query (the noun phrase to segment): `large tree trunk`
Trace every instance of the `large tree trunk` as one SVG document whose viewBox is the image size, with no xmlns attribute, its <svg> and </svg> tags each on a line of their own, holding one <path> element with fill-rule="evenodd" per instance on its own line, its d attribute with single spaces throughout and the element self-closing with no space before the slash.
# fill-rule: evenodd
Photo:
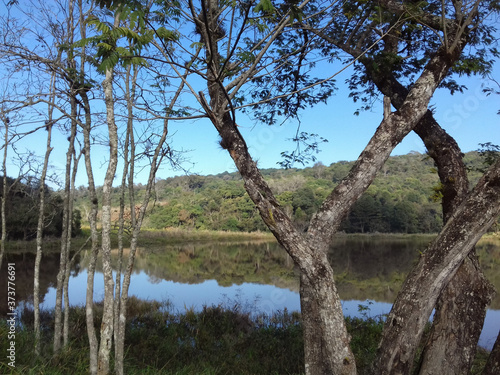
<svg viewBox="0 0 500 375">
<path fill-rule="evenodd" d="M 407 278 L 387 319 L 375 367 L 375 374 L 409 374 L 412 368 L 416 349 L 421 338 L 428 319 L 442 291 L 479 239 L 495 221 L 500 212 L 500 159 L 488 171 L 481 179 L 473 190 L 453 214 L 439 235 L 422 255 L 420 261 Z"/>
<path fill-rule="evenodd" d="M 474 250 L 467 257 L 441 295 L 437 305 L 431 332 L 423 354 L 420 369 L 420 374 L 465 374 L 469 372 L 476 354 L 477 346 L 486 313 L 486 306 L 491 302 L 492 288 L 481 271 Z"/>
<path fill-rule="evenodd" d="M 491 299 L 493 290 L 475 259 L 475 255 L 471 253 L 442 294 L 437 305 L 433 324 L 420 366 L 422 374 L 431 374 L 435 373 L 446 374 L 467 373 L 471 367 L 476 352 L 478 339 L 482 329 L 487 307 Z M 462 159 L 462 154 L 457 142 L 438 125 L 430 110 L 417 125 L 414 130 L 421 138 L 438 168 L 438 173 L 442 186 L 443 198 L 442 202 L 444 223 L 446 222 L 456 208 L 466 196 L 469 186 L 466 167 Z M 397 82 L 393 76 L 380 75 L 372 70 L 373 64 L 367 59 L 362 59 L 368 72 L 381 92 L 390 97 L 393 104 L 397 110 L 402 106 L 404 99 L 408 95 L 408 90 Z M 446 356 L 441 358 L 442 352 L 446 350 Z"/>
<path fill-rule="evenodd" d="M 498 375 L 500 372 L 500 331 L 499 333 L 496 340 L 489 357 L 483 372 L 483 375 Z"/>
<path fill-rule="evenodd" d="M 356 369 L 352 354 L 349 349 L 350 336 L 345 332 L 340 338 L 332 333 L 344 324 L 344 318 L 340 301 L 333 278 L 333 273 L 327 273 L 327 278 L 317 277 L 310 278 L 301 273 L 300 282 L 300 296 L 302 321 L 304 332 L 304 340 L 307 344 L 304 348 L 305 362 L 306 366 L 305 370 L 306 374 L 330 374 L 332 370 L 338 368 L 345 373 L 355 373 Z M 323 305 L 321 301 L 328 301 L 333 306 Z M 318 296 L 327 296 L 327 298 L 318 298 Z M 340 362 L 344 366 L 339 366 Z"/>
<path fill-rule="evenodd" d="M 207 49 L 208 72 L 207 76 L 210 104 L 206 102 L 200 92 L 200 101 L 222 139 L 221 146 L 228 151 L 244 180 L 246 190 L 258 209 L 264 221 L 301 270 L 301 293 L 305 336 L 306 374 L 356 374 L 356 368 L 350 346 L 339 298 L 336 292 L 332 269 L 326 257 L 326 252 L 332 236 L 341 221 L 355 202 L 368 187 L 394 148 L 420 120 L 427 110 L 428 103 L 434 91 L 460 53 L 463 43 L 451 53 L 442 49 L 431 59 L 421 75 L 415 83 L 400 110 L 387 116 L 381 124 L 349 174 L 332 192 L 312 219 L 306 237 L 298 233 L 279 205 L 248 152 L 246 145 L 229 113 L 230 104 L 217 69 L 219 65 L 216 35 L 212 35 L 208 30 L 218 30 L 216 5 L 211 4 L 209 10 L 205 9 L 197 19 L 206 20 L 198 25 Z"/>
</svg>

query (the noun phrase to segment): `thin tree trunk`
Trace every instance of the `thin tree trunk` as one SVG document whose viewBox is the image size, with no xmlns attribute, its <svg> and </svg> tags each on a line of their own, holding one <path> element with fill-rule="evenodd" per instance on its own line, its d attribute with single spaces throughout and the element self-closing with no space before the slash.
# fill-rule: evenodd
<svg viewBox="0 0 500 375">
<path fill-rule="evenodd" d="M 83 129 L 84 141 L 84 158 L 88 180 L 88 184 L 90 203 L 91 207 L 88 216 L 91 234 L 91 247 L 89 264 L 87 270 L 86 308 L 86 318 L 87 332 L 89 343 L 89 373 L 93 375 L 97 374 L 98 368 L 98 343 L 96 331 L 94 323 L 94 279 L 97 260 L 99 249 L 99 233 L 97 227 L 98 201 L 93 174 L 91 159 L 91 149 L 90 136 L 91 124 L 90 105 L 86 93 L 81 93 L 82 101 L 84 103 L 85 115 L 85 125 Z"/>
<path fill-rule="evenodd" d="M 65 187 L 63 203 L 63 223 L 61 241 L 66 241 L 66 256 L 64 273 L 63 292 L 64 307 L 63 328 L 63 347 L 67 347 L 69 340 L 69 314 L 70 310 L 69 297 L 69 291 L 70 259 L 73 206 L 73 196 L 74 178 L 77 166 L 76 164 L 74 146 L 77 127 L 77 108 L 76 93 L 72 83 L 70 88 L 71 118 L 71 126 L 68 149 L 66 157 L 66 168 Z M 68 0 L 68 14 L 69 16 L 67 21 L 68 45 L 72 45 L 74 41 L 74 0 Z M 75 70 L 76 66 L 72 49 L 68 49 L 68 66 L 69 70 Z M 73 170 L 71 167 L 73 162 Z"/>
<path fill-rule="evenodd" d="M 0 270 L 1 268 L 5 250 L 5 243 L 7 235 L 6 218 L 6 203 L 8 190 L 7 187 L 7 173 L 6 162 L 8 153 L 9 135 L 9 124 L 7 119 L 2 118 L 4 125 L 5 129 L 4 142 L 4 148 L 2 166 L 3 180 L 1 203 L 1 226 L 0 249 Z"/>
<path fill-rule="evenodd" d="M 92 125 L 91 108 L 88 96 L 86 90 L 80 90 L 79 94 L 82 100 L 83 108 L 85 115 L 85 121 L 82 127 L 84 142 L 83 148 L 84 160 L 88 181 L 88 186 L 90 206 L 88 217 L 91 235 L 91 247 L 89 263 L 87 270 L 87 277 L 86 300 L 85 306 L 87 333 L 89 344 L 89 375 L 96 375 L 98 370 L 98 343 L 94 319 L 94 279 L 97 260 L 99 249 L 99 234 L 97 226 L 98 206 L 98 199 L 94 179 L 91 158 L 91 145 L 90 136 Z M 83 0 L 78 0 L 80 32 L 80 36 L 82 40 L 86 38 L 85 17 L 83 10 Z M 81 47 L 80 74 L 80 79 L 84 83 L 85 75 L 85 70 L 86 52 L 85 47 Z"/>
<path fill-rule="evenodd" d="M 116 171 L 118 154 L 117 156 L 118 141 L 117 128 L 115 123 L 114 110 L 113 75 L 113 69 L 108 69 L 105 74 L 105 78 L 103 84 L 106 108 L 106 116 L 108 128 L 109 152 L 109 160 L 102 191 L 102 261 L 104 281 L 104 291 L 103 314 L 101 326 L 101 334 L 98 359 L 98 374 L 107 375 L 110 371 L 110 357 L 113 338 L 114 296 L 114 282 L 112 273 L 111 254 L 111 203 L 112 185 Z M 119 19 L 117 15 L 115 17 L 115 28 L 119 23 Z"/>
<path fill-rule="evenodd" d="M 74 182 L 77 167 L 75 157 L 75 150 L 74 146 L 76 134 L 76 129 L 77 125 L 76 121 L 77 111 L 77 104 L 74 96 L 71 100 L 72 109 L 71 130 L 68 149 L 66 159 L 66 179 L 63 206 L 63 227 L 61 241 L 66 241 L 66 258 L 65 262 L 63 292 L 64 290 L 64 308 L 63 331 L 63 345 L 65 348 L 69 340 L 69 291 L 68 293 L 70 270 L 71 265 L 69 255 L 71 247 L 72 223 L 72 217 Z M 73 163 L 73 169 L 71 167 Z"/>
<path fill-rule="evenodd" d="M 130 89 L 130 73 L 132 66 L 128 65 L 125 80 L 127 108 L 128 113 L 127 126 L 123 153 L 124 157 L 124 164 L 122 176 L 119 215 L 118 242 L 118 266 L 116 271 L 115 284 L 114 328 L 115 348 L 115 373 L 121 375 L 124 373 L 123 365 L 124 355 L 124 332 L 122 332 L 119 317 L 124 305 L 122 308 L 121 280 L 123 261 L 123 240 L 124 228 L 125 194 L 127 182 L 127 176 L 129 176 L 130 200 L 131 214 L 131 220 L 132 228 L 134 222 L 133 218 L 134 212 L 132 209 L 133 205 L 133 167 L 129 172 L 129 165 L 133 165 L 135 156 L 133 151 L 131 150 L 129 159 L 129 146 L 133 148 L 133 104 L 132 102 L 133 96 Z M 135 85 L 135 81 L 131 84 Z"/>
<path fill-rule="evenodd" d="M 34 330 L 35 334 L 34 351 L 36 356 L 40 356 L 40 342 L 41 338 L 40 315 L 40 286 L 39 282 L 40 278 L 40 269 L 42 254 L 43 232 L 45 221 L 45 182 L 48 166 L 50 154 L 53 148 L 51 147 L 52 123 L 52 115 L 53 109 L 50 105 L 49 112 L 47 130 L 47 141 L 42 174 L 40 178 L 39 200 L 39 213 L 37 226 L 36 243 L 36 253 L 34 269 L 34 288 L 33 293 L 34 315 Z M 54 75 L 51 79 L 55 80 Z M 52 86 L 56 83 L 52 82 Z"/>
</svg>

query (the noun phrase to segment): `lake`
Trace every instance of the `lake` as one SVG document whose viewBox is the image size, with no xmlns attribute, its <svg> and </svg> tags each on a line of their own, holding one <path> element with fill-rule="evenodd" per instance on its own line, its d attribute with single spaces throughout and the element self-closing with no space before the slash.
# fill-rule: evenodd
<svg viewBox="0 0 500 375">
<path fill-rule="evenodd" d="M 186 242 L 178 245 L 138 249 L 136 261 L 129 294 L 143 299 L 169 301 L 173 312 L 183 312 L 187 309 L 199 310 L 205 305 L 223 305 L 231 308 L 236 305 L 250 313 L 271 313 L 279 310 L 300 311 L 298 274 L 291 259 L 276 242 L 263 241 L 241 242 Z M 428 236 L 337 236 L 329 254 L 335 274 L 345 314 L 352 316 L 363 314 L 374 316 L 388 313 L 405 276 L 432 237 Z M 2 276 L 7 263 L 16 263 L 16 297 L 18 305 L 32 302 L 34 254 L 29 253 L 6 254 L 2 267 Z M 70 303 L 74 305 L 85 304 L 87 272 L 90 252 L 86 251 L 78 255 L 72 268 L 69 286 Z M 49 309 L 54 308 L 56 278 L 59 262 L 58 254 L 47 254 L 43 256 L 40 284 L 43 296 L 42 308 Z M 477 248 L 480 259 L 488 279 L 500 290 L 500 278 L 497 270 L 500 262 L 500 240 L 482 240 Z M 480 341 L 481 346 L 491 349 L 500 328 L 500 298 L 497 294 L 490 307 Z M 98 264 L 95 282 L 94 296 L 96 301 L 103 300 L 104 286 L 100 263 Z M 0 281 L 0 299 L 6 300 L 6 280 L 2 277 Z M 117 265 L 118 253 L 113 251 L 113 262 Z M 5 314 L 5 307 L 0 303 L 0 313 Z"/>
</svg>

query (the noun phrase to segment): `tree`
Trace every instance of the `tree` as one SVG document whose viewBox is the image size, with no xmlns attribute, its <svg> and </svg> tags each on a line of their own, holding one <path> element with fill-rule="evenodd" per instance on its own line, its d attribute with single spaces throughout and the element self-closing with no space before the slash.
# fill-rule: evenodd
<svg viewBox="0 0 500 375">
<path fill-rule="evenodd" d="M 479 1 L 468 4 L 441 7 L 436 3 L 405 6 L 391 1 L 371 2 L 357 14 L 358 2 L 348 2 L 325 8 L 310 3 L 274 5 L 270 2 L 225 4 L 213 1 L 189 2 L 187 9 L 169 5 L 147 14 L 155 13 L 158 23 L 155 27 L 151 18 L 144 21 L 156 30 L 159 42 L 154 42 L 160 54 L 153 59 L 163 59 L 175 78 L 177 69 L 185 59 L 180 53 L 189 53 L 189 42 L 181 40 L 176 43 L 177 49 L 168 48 L 162 43 L 163 25 L 174 25 L 180 18 L 200 39 L 192 45 L 206 53 L 188 65 L 190 72 L 206 80 L 206 89 L 195 89 L 196 84 L 177 73 L 177 78 L 184 82 L 220 135 L 222 147 L 228 151 L 244 181 L 246 190 L 266 224 L 293 259 L 301 272 L 301 298 L 305 340 L 306 374 L 355 373 L 355 366 L 331 269 L 325 255 L 332 235 L 352 206 L 370 184 L 396 145 L 426 116 L 429 100 L 437 87 L 444 84 L 454 87 L 446 78 L 458 63 L 466 60 L 463 55 L 464 48 L 475 41 L 474 31 L 481 28 L 482 17 L 489 9 L 490 3 Z M 274 123 L 277 116 L 294 116 L 299 109 L 327 98 L 332 89 L 327 80 L 316 80 L 320 90 L 313 95 L 303 94 L 312 80 L 303 70 L 313 31 L 308 26 L 294 27 L 294 22 L 307 20 L 317 29 L 325 29 L 337 20 L 340 26 L 345 18 L 352 19 L 354 14 L 359 16 L 353 26 L 344 33 L 355 42 L 365 37 L 360 43 L 365 53 L 382 41 L 386 52 L 395 44 L 392 35 L 400 30 L 415 30 L 426 36 L 433 33 L 437 36 L 431 39 L 408 77 L 410 85 L 394 113 L 386 106 L 383 119 L 374 135 L 348 174 L 326 199 L 311 220 L 305 234 L 298 232 L 269 187 L 256 165 L 236 124 L 237 106 L 253 106 L 259 119 Z M 447 283 L 478 237 L 464 242 L 455 229 L 481 234 L 498 212 L 498 191 L 485 180 L 497 178 L 498 170 L 492 166 L 487 177 L 460 206 L 461 213 L 484 202 L 484 194 L 489 196 L 492 207 L 479 206 L 484 219 L 468 214 L 469 221 L 460 220 L 457 215 L 451 216 L 441 235 L 430 247 L 420 264 L 431 263 L 436 271 L 427 283 L 421 283 L 422 274 L 416 273 L 404 287 L 390 319 L 398 329 L 387 325 L 377 367 L 381 373 L 394 371 L 409 372 L 428 312 L 425 308 L 413 313 L 401 308 L 410 297 L 418 296 L 418 303 L 431 290 L 438 293 Z M 435 259 L 430 255 L 446 243 L 455 257 L 451 267 L 444 267 L 444 255 Z M 244 103 L 245 90 L 254 92 L 250 97 L 261 100 L 258 104 Z M 393 56 L 388 52 L 376 66 L 384 68 Z M 319 143 L 313 140 L 305 149 L 313 152 Z M 307 142 L 309 137 L 303 134 L 297 137 L 297 142 Z M 437 298 L 434 292 L 426 305 L 434 305 Z M 293 153 L 287 159 L 301 161 L 300 157 Z M 277 80 L 265 71 L 276 71 Z M 406 329 L 400 330 L 405 324 L 408 319 L 412 322 Z M 389 359 L 385 353 L 397 353 Z M 329 9 L 335 9 L 333 15 L 327 14 Z M 393 346 L 394 341 L 400 345 L 399 350 Z M 284 48 L 287 41 L 293 48 Z"/>
<path fill-rule="evenodd" d="M 361 38 L 352 37 L 352 30 L 359 30 L 359 20 L 370 12 L 372 5 L 358 3 L 359 7 L 343 23 L 332 20 L 331 29 L 322 30 L 319 34 L 323 40 L 340 48 L 359 60 L 358 74 L 351 79 L 352 96 L 356 99 L 362 98 L 365 103 L 370 103 L 378 90 L 390 100 L 395 108 L 399 109 L 408 91 L 405 87 L 405 77 L 413 75 L 421 62 L 420 53 L 426 53 L 421 50 L 420 38 L 425 38 L 427 43 L 452 45 L 435 33 L 436 29 L 443 34 L 447 32 L 448 23 L 441 23 L 424 14 L 428 21 L 433 23 L 430 32 L 420 28 L 417 23 L 394 28 L 379 47 L 366 54 L 364 49 L 373 42 L 366 31 Z M 457 273 L 438 304 L 431 335 L 425 350 L 420 370 L 424 373 L 442 372 L 453 373 L 466 373 L 472 364 L 487 305 L 491 297 L 491 289 L 479 268 L 473 251 Z M 413 129 L 422 139 L 437 166 L 442 187 L 444 220 L 447 220 L 467 194 L 468 184 L 467 174 L 460 149 L 457 144 L 436 122 L 430 110 Z M 470 45 L 474 46 L 468 54 L 462 53 L 461 61 L 453 66 L 453 72 L 465 74 L 478 73 L 487 74 L 491 66 L 491 61 L 486 57 L 492 31 L 489 24 L 479 24 L 471 28 Z M 453 8 L 448 8 L 443 1 L 442 15 L 455 14 L 456 23 L 466 28 L 471 19 L 466 17 L 462 18 L 464 9 L 478 9 L 479 15 L 484 16 L 494 8 L 495 4 L 483 4 L 476 2 Z M 429 4 L 421 8 L 415 8 L 411 5 L 385 2 L 385 8 L 397 14 L 402 14 L 402 11 L 422 13 L 434 5 Z M 450 76 L 442 83 L 453 92 L 462 89 Z M 452 361 L 443 361 L 443 349 L 446 348 L 447 357 L 455 357 Z M 469 297 L 454 298 L 458 294 Z M 360 89 L 364 88 L 364 98 Z"/>
</svg>

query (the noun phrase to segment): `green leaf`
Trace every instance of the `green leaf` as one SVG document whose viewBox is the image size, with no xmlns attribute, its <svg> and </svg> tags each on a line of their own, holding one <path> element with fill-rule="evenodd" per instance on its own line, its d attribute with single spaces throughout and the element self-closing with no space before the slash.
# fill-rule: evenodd
<svg viewBox="0 0 500 375">
<path fill-rule="evenodd" d="M 275 10 L 275 8 L 271 2 L 271 0 L 260 0 L 260 2 L 254 7 L 253 11 L 256 13 L 257 13 L 261 12 L 266 14 L 273 13 Z"/>
<path fill-rule="evenodd" d="M 178 36 L 176 32 L 169 30 L 168 31 L 165 27 L 161 27 L 156 30 L 156 35 L 157 33 L 158 37 L 167 42 L 172 41 L 178 40 Z"/>
</svg>

